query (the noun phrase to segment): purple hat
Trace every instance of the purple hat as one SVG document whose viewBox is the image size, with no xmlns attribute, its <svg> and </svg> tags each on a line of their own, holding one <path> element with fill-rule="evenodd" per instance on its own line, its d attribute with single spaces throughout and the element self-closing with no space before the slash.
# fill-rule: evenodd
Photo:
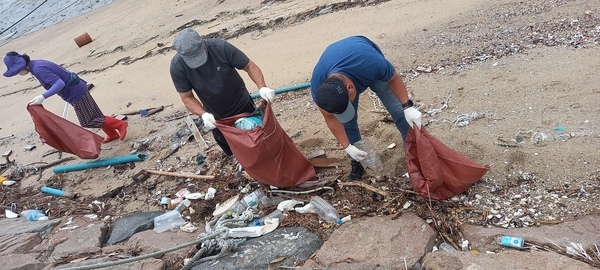
<svg viewBox="0 0 600 270">
<path fill-rule="evenodd" d="M 6 77 L 11 77 L 17 74 L 23 69 L 24 69 L 26 65 L 26 61 L 21 55 L 17 54 L 13 55 L 6 55 L 4 58 L 4 63 L 7 67 L 7 71 L 2 74 Z"/>
<path fill-rule="evenodd" d="M 347 89 L 342 80 L 334 78 L 332 79 L 327 79 L 317 90 L 315 99 L 318 106 L 322 109 L 330 113 L 333 113 L 336 118 L 342 123 L 346 123 L 352 120 L 355 116 L 355 109 L 349 100 L 349 97 Z"/>
</svg>

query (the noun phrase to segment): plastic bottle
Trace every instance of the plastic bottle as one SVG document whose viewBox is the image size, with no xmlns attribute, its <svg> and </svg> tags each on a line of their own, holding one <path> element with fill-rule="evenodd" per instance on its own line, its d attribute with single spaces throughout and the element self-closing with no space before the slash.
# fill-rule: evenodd
<svg viewBox="0 0 600 270">
<path fill-rule="evenodd" d="M 191 204 L 191 201 L 189 199 L 185 199 L 176 206 L 173 210 L 174 211 L 178 211 L 180 213 Z"/>
<path fill-rule="evenodd" d="M 262 190 L 258 189 L 247 195 L 242 199 L 243 203 L 244 201 L 248 207 L 252 208 L 256 208 L 261 201 L 264 200 L 265 196 Z"/>
<path fill-rule="evenodd" d="M 451 252 L 455 252 L 457 251 L 453 246 L 446 242 L 442 242 L 439 246 L 438 249 L 441 251 Z"/>
<path fill-rule="evenodd" d="M 383 170 L 383 165 L 378 153 L 374 148 L 370 142 L 370 141 L 365 138 L 353 144 L 353 145 L 362 150 L 367 152 L 367 156 L 360 162 L 376 174 L 380 174 Z"/>
<path fill-rule="evenodd" d="M 316 213 L 323 219 L 328 222 L 330 223 L 334 223 L 341 224 L 342 222 L 340 218 L 339 217 L 338 211 L 328 202 L 321 197 L 319 196 L 313 196 L 310 200 L 310 204 L 312 204 Z"/>
<path fill-rule="evenodd" d="M 264 217 L 254 220 L 252 224 L 254 226 L 261 226 L 265 224 L 265 219 L 273 219 L 277 218 L 279 221 L 280 223 L 285 217 L 283 211 L 282 211 L 278 209 L 275 210 Z"/>
<path fill-rule="evenodd" d="M 259 206 L 258 205 L 263 203 L 267 198 L 262 191 L 263 190 L 258 189 L 247 195 L 240 200 L 235 203 L 231 208 L 231 212 L 240 215 L 246 210 L 250 208 L 255 209 Z"/>
<path fill-rule="evenodd" d="M 185 223 L 185 221 L 181 215 L 179 211 L 172 210 L 165 213 L 154 218 L 154 232 L 160 233 L 169 230 L 173 230 L 177 229 L 181 225 Z"/>
<path fill-rule="evenodd" d="M 42 220 L 48 220 L 48 218 L 42 210 L 25 210 L 20 213 L 21 217 L 31 221 Z"/>
</svg>

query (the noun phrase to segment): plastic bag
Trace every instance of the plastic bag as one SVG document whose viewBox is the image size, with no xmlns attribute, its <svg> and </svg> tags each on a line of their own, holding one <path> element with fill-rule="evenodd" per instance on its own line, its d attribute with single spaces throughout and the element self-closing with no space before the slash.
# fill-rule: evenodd
<svg viewBox="0 0 600 270">
<path fill-rule="evenodd" d="M 42 142 L 60 151 L 73 154 L 83 159 L 94 159 L 98 157 L 100 152 L 100 148 L 103 138 L 100 136 L 80 126 L 58 116 L 48 111 L 41 105 L 28 105 L 27 108 L 35 125 L 35 129 L 39 135 Z"/>
<path fill-rule="evenodd" d="M 251 115 L 250 113 L 244 113 L 229 117 L 217 120 L 217 126 L 223 134 L 237 160 L 251 177 L 262 183 L 279 187 L 293 187 L 308 181 L 316 180 L 316 173 L 314 168 L 304 155 L 300 152 L 291 139 L 280 126 L 276 119 L 269 103 L 267 103 L 264 113 L 262 126 L 258 126 L 251 130 L 244 130 L 234 127 L 234 124 L 237 119 Z"/>
<path fill-rule="evenodd" d="M 415 191 L 421 195 L 436 200 L 443 200 L 466 191 L 471 185 L 480 180 L 483 175 L 490 169 L 489 165 L 481 165 L 473 161 L 450 148 L 431 135 L 426 130 L 424 126 L 419 129 L 410 128 L 405 141 L 405 162 L 409 175 L 410 181 Z"/>
</svg>

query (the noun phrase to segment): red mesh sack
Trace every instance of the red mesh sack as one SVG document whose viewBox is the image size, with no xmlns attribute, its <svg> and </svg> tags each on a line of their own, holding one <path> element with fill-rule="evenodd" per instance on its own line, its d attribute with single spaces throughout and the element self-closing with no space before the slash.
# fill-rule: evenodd
<svg viewBox="0 0 600 270">
<path fill-rule="evenodd" d="M 490 169 L 489 165 L 481 165 L 473 161 L 450 148 L 431 135 L 426 130 L 424 126 L 419 129 L 410 128 L 405 141 L 405 162 L 409 175 L 410 181 L 415 191 L 422 196 L 427 197 L 433 200 L 443 200 L 466 191 L 471 185 L 480 180 L 483 175 Z"/>
<path fill-rule="evenodd" d="M 217 120 L 217 126 L 223 134 L 229 145 L 235 157 L 249 175 L 256 180 L 262 183 L 279 187 L 292 187 L 297 186 L 307 181 L 311 181 L 316 179 L 316 173 L 314 167 L 299 150 L 281 127 L 276 119 L 269 103 L 267 103 L 263 117 L 263 124 L 251 130 L 244 130 L 234 127 L 235 120 L 252 114 L 244 113 L 229 117 Z"/>
<path fill-rule="evenodd" d="M 27 108 L 31 116 L 34 123 L 36 132 L 38 133 L 42 142 L 60 151 L 73 154 L 83 159 L 94 159 L 98 157 L 100 152 L 100 148 L 103 138 L 100 136 L 80 126 L 58 116 L 48 111 L 41 105 L 28 105 Z"/>
</svg>

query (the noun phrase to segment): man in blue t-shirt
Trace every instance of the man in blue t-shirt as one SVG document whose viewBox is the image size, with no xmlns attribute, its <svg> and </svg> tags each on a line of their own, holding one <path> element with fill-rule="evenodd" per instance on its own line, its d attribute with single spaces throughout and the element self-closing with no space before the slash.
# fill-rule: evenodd
<svg viewBox="0 0 600 270">
<path fill-rule="evenodd" d="M 274 100 L 275 91 L 267 87 L 261 69 L 240 50 L 225 40 L 216 38 L 204 39 L 195 30 L 187 28 L 181 31 L 174 39 L 174 47 L 178 53 L 173 57 L 170 66 L 170 74 L 175 87 L 187 109 L 192 113 L 201 117 L 206 128 L 211 130 L 217 143 L 228 156 L 232 155 L 231 150 L 223 135 L 216 127 L 216 120 L 245 112 L 251 112 L 255 111 L 255 105 L 238 70 L 244 70 L 259 89 L 260 96 L 269 102 Z"/>
<path fill-rule="evenodd" d="M 352 171 L 350 175 L 351 180 L 361 179 L 364 173 L 364 169 L 360 163 L 368 153 L 352 145 L 362 139 L 358 125 L 357 109 L 360 94 L 369 88 L 377 95 L 391 115 L 404 140 L 410 126 L 421 127 L 421 113 L 413 106 L 402 78 L 395 70 L 393 66 L 384 56 L 380 49 L 374 42 L 363 36 L 351 36 L 333 43 L 327 47 L 321 56 L 313 71 L 311 81 L 311 94 L 325 120 L 327 126 L 351 158 Z"/>
</svg>

